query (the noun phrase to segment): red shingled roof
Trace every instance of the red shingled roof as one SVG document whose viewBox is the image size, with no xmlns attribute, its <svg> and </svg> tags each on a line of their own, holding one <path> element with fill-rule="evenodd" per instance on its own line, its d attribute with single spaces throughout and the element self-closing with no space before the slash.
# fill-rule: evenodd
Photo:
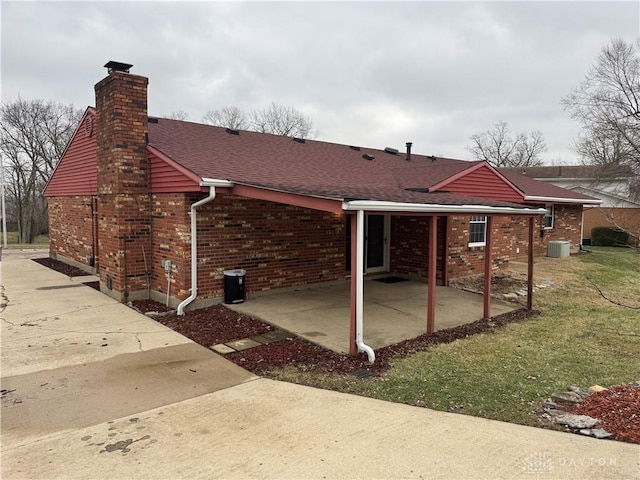
<svg viewBox="0 0 640 480">
<path fill-rule="evenodd" d="M 597 200 L 596 198 L 570 190 L 545 182 L 533 179 L 523 175 L 502 169 L 500 169 L 500 173 L 518 188 L 525 193 L 526 196 L 531 196 L 564 199 L 571 199 L 591 201 Z"/>
<path fill-rule="evenodd" d="M 421 155 L 412 155 L 411 162 L 406 162 L 404 153 L 393 155 L 381 150 L 366 148 L 355 150 L 346 145 L 310 140 L 300 144 L 289 137 L 246 131 L 242 131 L 237 135 L 227 133 L 225 128 L 161 118 L 157 123 L 149 123 L 149 143 L 177 162 L 204 178 L 214 178 L 274 187 L 295 187 L 299 189 L 324 189 L 329 186 L 339 191 L 348 191 L 355 186 L 371 188 L 398 186 L 418 188 L 427 188 L 452 175 L 470 167 L 472 163 L 458 160 L 434 159 Z M 364 154 L 374 155 L 374 160 L 363 159 Z"/>
<path fill-rule="evenodd" d="M 357 147 L 313 140 L 297 141 L 289 137 L 245 131 L 233 135 L 224 128 L 203 124 L 161 118 L 149 121 L 149 145 L 166 158 L 162 160 L 153 153 L 152 182 L 161 191 L 199 191 L 199 179 L 229 180 L 234 183 L 311 197 L 321 197 L 336 200 L 373 200 L 406 203 L 449 205 L 472 205 L 523 207 L 506 201 L 519 201 L 519 192 L 513 200 L 499 195 L 486 185 L 478 185 L 477 194 L 472 182 L 464 188 L 454 188 L 449 179 L 470 178 L 480 166 L 489 180 L 515 186 L 527 195 L 544 196 L 569 199 L 593 199 L 587 196 L 512 173 L 502 172 L 503 177 L 486 164 L 414 154 L 408 162 L 405 153 L 392 154 L 379 149 Z M 63 173 L 76 167 L 73 156 L 63 157 L 47 187 L 46 195 L 71 195 L 79 192 L 59 188 L 61 184 L 69 183 Z M 95 166 L 89 172 L 84 156 L 82 174 L 95 180 Z M 68 150 L 82 152 L 87 150 L 79 144 Z M 95 151 L 91 154 L 93 165 L 96 161 Z M 365 154 L 373 156 L 371 160 L 363 158 Z"/>
</svg>

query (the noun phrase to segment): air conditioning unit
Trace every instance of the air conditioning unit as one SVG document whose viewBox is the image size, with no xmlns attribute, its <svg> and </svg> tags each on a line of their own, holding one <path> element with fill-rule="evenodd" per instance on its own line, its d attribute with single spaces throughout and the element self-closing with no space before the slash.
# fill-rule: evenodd
<svg viewBox="0 0 640 480">
<path fill-rule="evenodd" d="M 548 252 L 546 256 L 554 258 L 562 258 L 569 257 L 570 253 L 570 241 L 549 241 L 548 246 Z"/>
</svg>

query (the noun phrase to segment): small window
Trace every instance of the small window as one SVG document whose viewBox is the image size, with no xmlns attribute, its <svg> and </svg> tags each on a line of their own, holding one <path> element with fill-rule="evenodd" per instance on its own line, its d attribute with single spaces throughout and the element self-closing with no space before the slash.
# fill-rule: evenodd
<svg viewBox="0 0 640 480">
<path fill-rule="evenodd" d="M 547 205 L 546 208 L 546 212 L 544 216 L 543 221 L 544 229 L 553 229 L 554 223 L 554 206 L 552 205 Z"/>
<path fill-rule="evenodd" d="M 487 216 L 470 216 L 470 227 L 469 246 L 472 247 L 485 246 L 486 242 L 486 234 Z"/>
</svg>

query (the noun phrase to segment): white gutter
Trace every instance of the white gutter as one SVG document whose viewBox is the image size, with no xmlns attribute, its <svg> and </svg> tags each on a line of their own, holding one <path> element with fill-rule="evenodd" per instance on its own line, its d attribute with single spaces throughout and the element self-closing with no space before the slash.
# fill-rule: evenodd
<svg viewBox="0 0 640 480">
<path fill-rule="evenodd" d="M 589 204 L 598 205 L 602 204 L 602 200 L 598 199 L 588 200 L 590 199 L 575 199 L 555 197 L 533 196 L 528 195 L 523 198 L 527 201 L 536 201 L 548 203 L 569 203 L 582 204 L 584 205 Z"/>
<path fill-rule="evenodd" d="M 448 213 L 466 214 L 511 215 L 518 214 L 537 215 L 546 213 L 546 209 L 525 207 L 521 208 L 511 207 L 496 207 L 477 205 L 454 205 L 422 204 L 365 200 L 355 200 L 342 203 L 343 210 L 354 210 L 395 212 Z"/>
<path fill-rule="evenodd" d="M 210 178 L 202 178 L 200 182 L 200 186 L 216 187 L 225 188 L 233 187 L 234 183 L 230 181 Z"/>
<path fill-rule="evenodd" d="M 207 197 L 192 204 L 190 209 L 191 221 L 191 293 L 189 297 L 184 300 L 177 306 L 177 315 L 184 315 L 184 308 L 197 298 L 197 213 L 197 208 L 215 199 L 216 195 L 215 187 L 228 187 L 233 186 L 233 183 L 225 180 L 219 180 L 203 178 L 200 184 L 202 186 L 208 186 L 210 189 L 209 194 Z"/>
<path fill-rule="evenodd" d="M 365 351 L 371 364 L 375 361 L 375 354 L 372 348 L 364 343 L 363 338 L 363 293 L 364 254 L 364 210 L 358 210 L 356 222 L 356 274 L 356 344 L 360 351 Z"/>
</svg>

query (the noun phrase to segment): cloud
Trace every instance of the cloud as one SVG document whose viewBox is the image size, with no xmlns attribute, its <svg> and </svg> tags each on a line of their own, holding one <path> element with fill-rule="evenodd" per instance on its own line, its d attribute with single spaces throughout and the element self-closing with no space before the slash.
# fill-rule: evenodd
<svg viewBox="0 0 640 480">
<path fill-rule="evenodd" d="M 273 102 L 295 106 L 311 116 L 321 140 L 375 147 L 394 146 L 401 149 L 406 141 L 414 141 L 414 152 L 466 158 L 469 135 L 489 128 L 498 121 L 507 121 L 514 131 L 542 130 L 549 145 L 549 158 L 573 159 L 569 145 L 578 130 L 558 102 L 581 80 L 601 47 L 617 36 L 630 40 L 637 36 L 640 6 L 635 2 L 513 2 L 407 2 L 325 3 L 117 2 L 31 3 L 3 2 L 2 7 L 2 98 L 43 98 L 84 106 L 93 103 L 93 85 L 106 74 L 102 66 L 108 59 L 134 63 L 132 72 L 149 77 L 150 114 L 160 115 L 183 109 L 197 122 L 206 111 L 233 104 L 247 111 Z"/>
</svg>

